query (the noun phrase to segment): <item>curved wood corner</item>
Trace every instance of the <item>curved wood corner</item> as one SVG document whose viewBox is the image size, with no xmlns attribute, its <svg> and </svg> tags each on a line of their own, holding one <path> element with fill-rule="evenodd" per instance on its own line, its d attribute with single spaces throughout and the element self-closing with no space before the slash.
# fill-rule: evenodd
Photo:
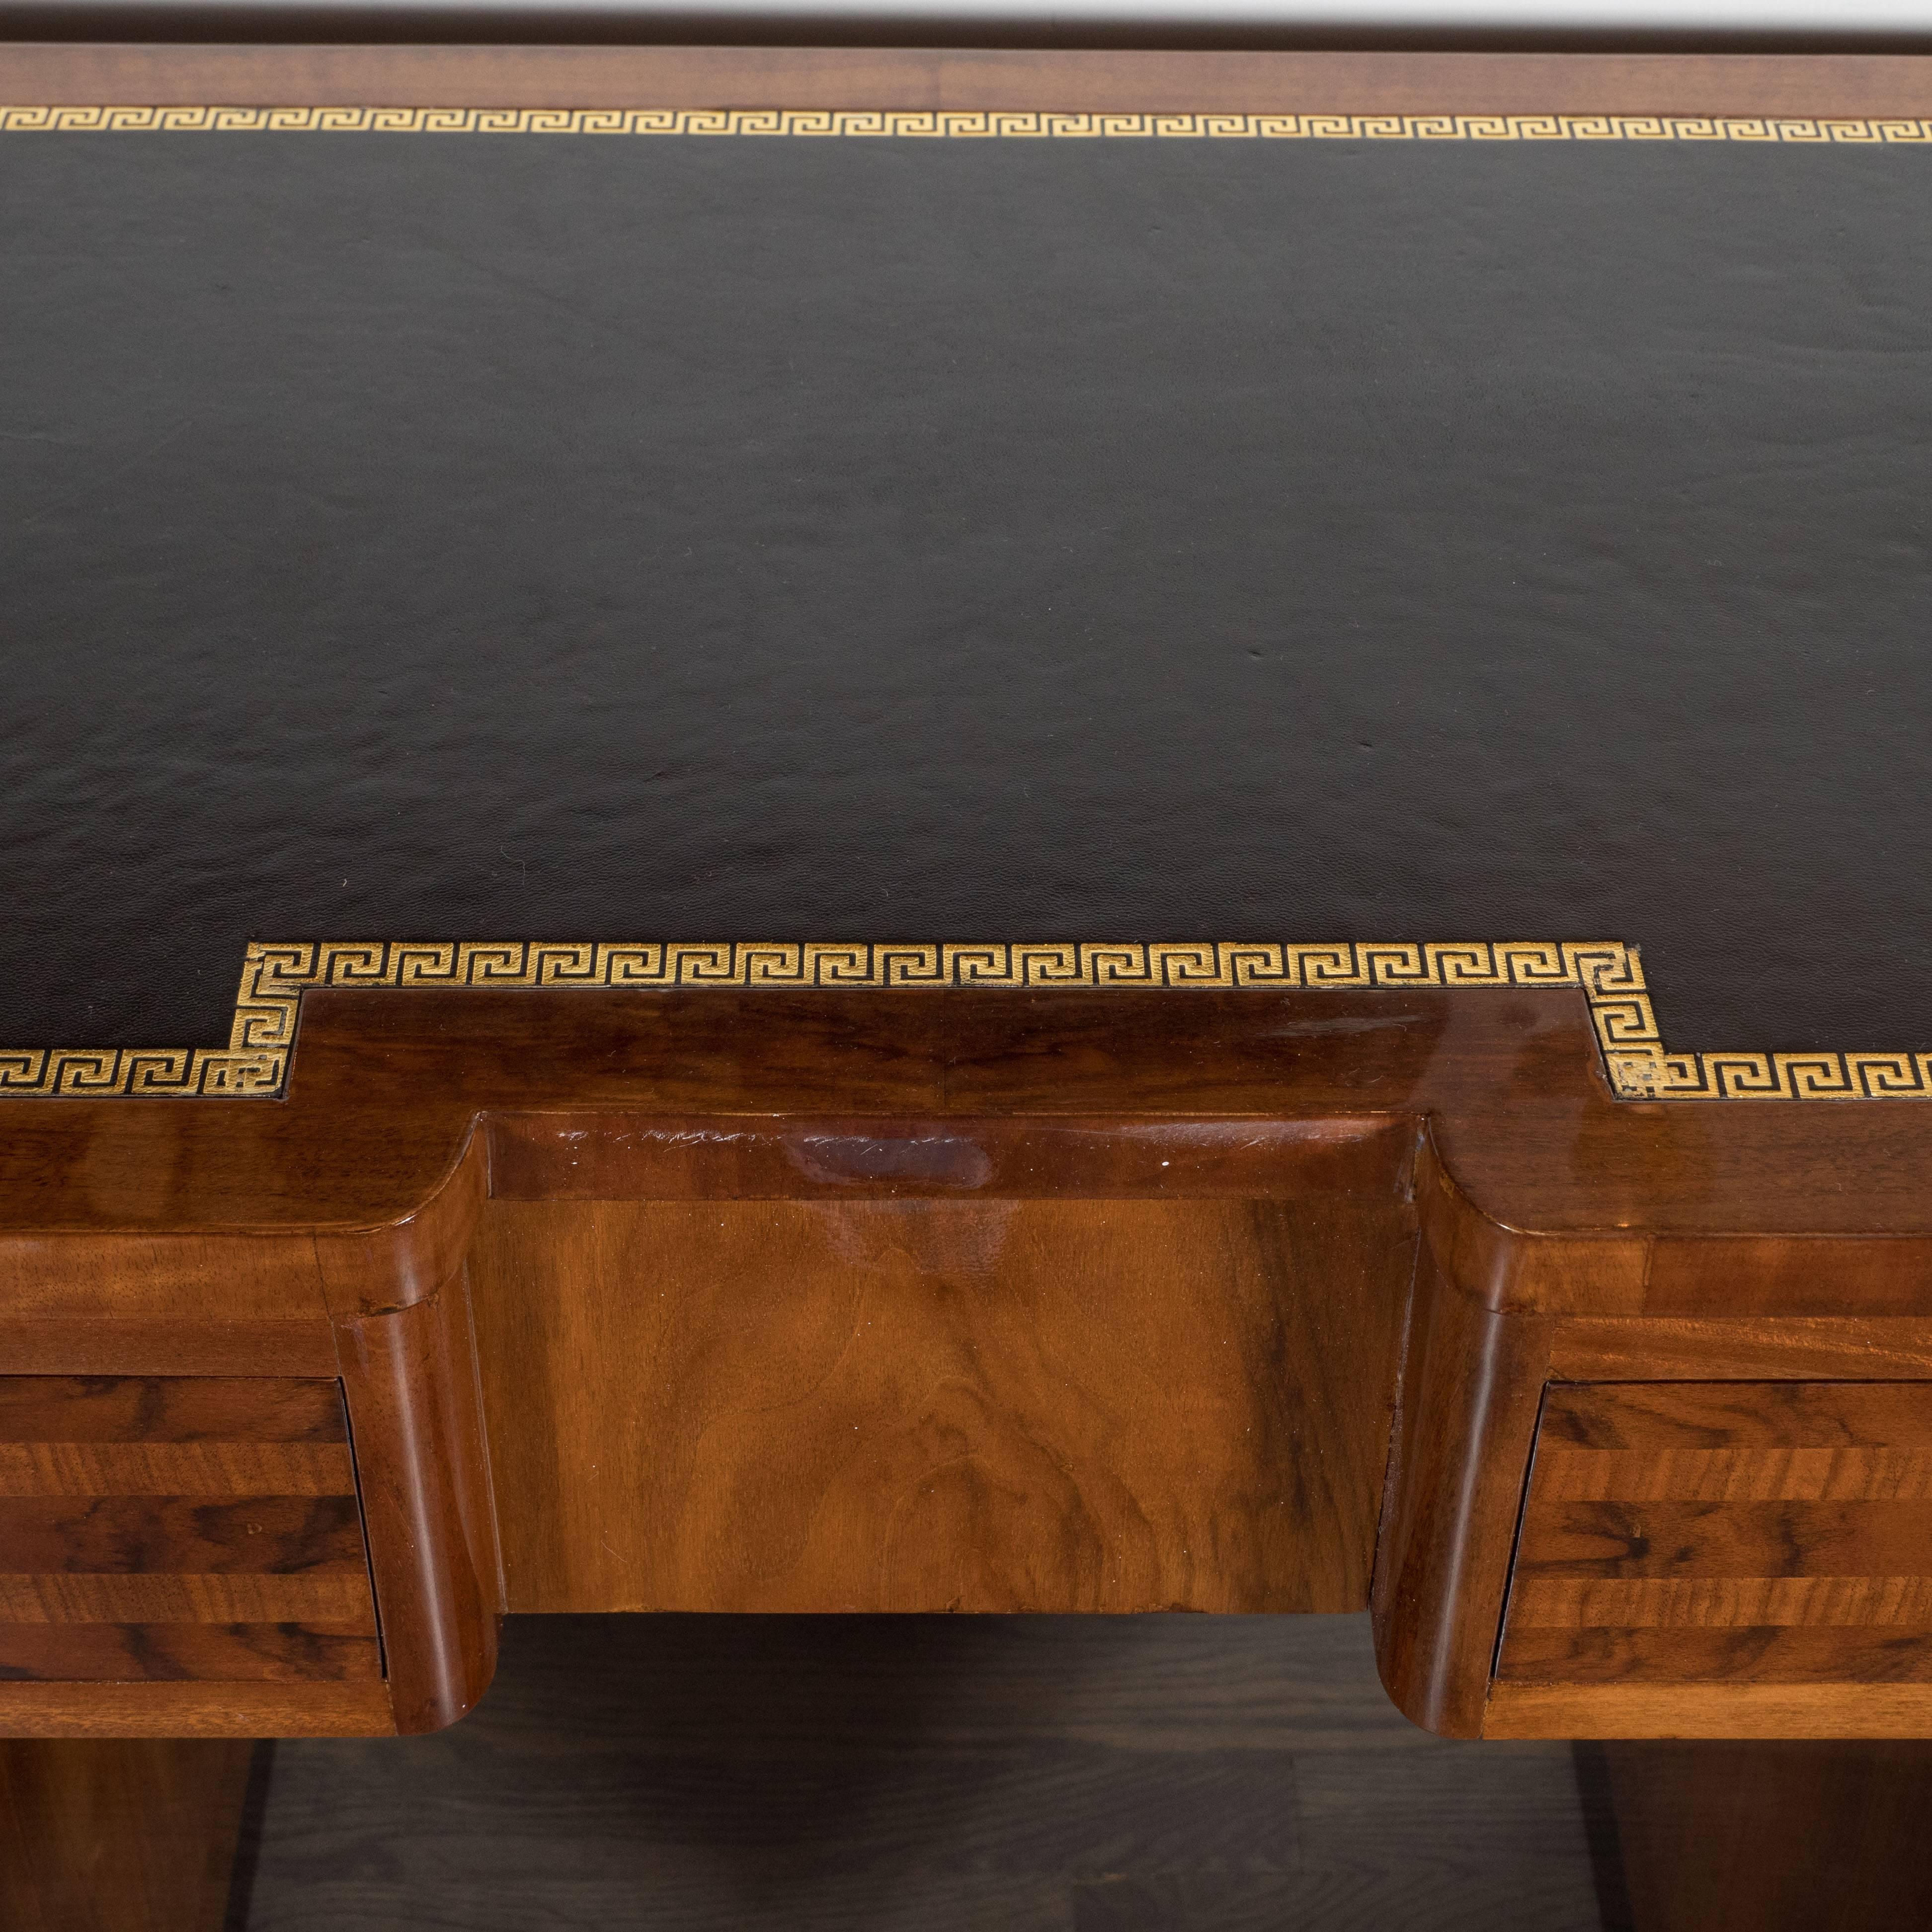
<svg viewBox="0 0 1932 1932">
<path fill-rule="evenodd" d="M 1551 1324 L 1546 1320 L 1494 1311 L 1450 1282 L 1425 1237 L 1418 1257 L 1371 1598 L 1378 1669 L 1393 1701 L 1414 1724 L 1445 1737 L 1480 1736 L 1508 1584 L 1510 1555 L 1546 1366 Z"/>
<path fill-rule="evenodd" d="M 1416 1203 L 1424 1236 L 1445 1283 L 1491 1314 L 1544 1316 L 1578 1312 L 1611 1316 L 1642 1312 L 1654 1238 L 1641 1230 L 1621 1234 L 1536 1232 L 1509 1226 L 1480 1207 L 1451 1173 L 1439 1147 L 1434 1119 L 1424 1123 L 1416 1165 Z"/>
<path fill-rule="evenodd" d="M 330 1313 L 338 1324 L 397 1312 L 435 1297 L 460 1270 L 490 1187 L 489 1136 L 473 1125 L 447 1171 L 421 1205 L 380 1226 L 350 1230 L 318 1228 L 313 1237 L 316 1265 Z"/>
<path fill-rule="evenodd" d="M 460 1264 L 436 1293 L 387 1312 L 354 1317 L 340 1323 L 344 1387 L 356 1444 L 364 1530 L 381 1623 L 386 1678 L 397 1731 L 407 1734 L 443 1729 L 473 1709 L 494 1674 L 498 1618 L 504 1606 L 501 1567 L 466 1273 Z"/>
</svg>

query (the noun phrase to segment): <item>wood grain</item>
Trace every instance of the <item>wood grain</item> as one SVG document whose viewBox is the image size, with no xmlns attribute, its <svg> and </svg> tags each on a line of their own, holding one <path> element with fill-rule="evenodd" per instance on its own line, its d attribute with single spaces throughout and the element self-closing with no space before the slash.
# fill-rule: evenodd
<svg viewBox="0 0 1932 1932">
<path fill-rule="evenodd" d="M 655 1932 L 1288 1932 L 1288 1928 L 1600 1932 L 1568 1744 L 1450 1744 L 1418 1732 L 1391 1708 L 1377 1683 L 1366 1617 L 1131 1617 L 516 1616 L 507 1621 L 499 1678 L 478 1712 L 454 1730 L 419 1742 L 278 1746 L 254 1891 L 259 1932 L 337 1932 L 436 1926 L 475 1932 L 649 1924 Z"/>
<path fill-rule="evenodd" d="M 1400 1403 L 1374 1582 L 1375 1634 L 1378 1669 L 1392 1699 L 1412 1721 L 1446 1736 L 1479 1734 L 1509 1569 L 1510 1552 L 1529 1462 L 1548 1345 L 1548 1322 L 1486 1310 L 1445 1276 L 1433 1247 L 1425 1240 L 1418 1266 L 1402 1368 Z"/>
<path fill-rule="evenodd" d="M 1748 1290 L 1750 1312 L 1762 1318 L 1798 1318 L 1827 1313 L 1880 1318 L 1926 1313 L 1932 1304 L 1932 1261 L 1922 1243 L 1909 1239 L 1841 1238 L 1827 1240 L 1735 1236 L 1720 1242 L 1685 1239 L 1658 1240 L 1654 1244 L 1644 1290 L 1643 1311 L 1652 1316 L 1695 1315 L 1709 1312 L 1714 1279 L 1726 1276 Z"/>
<path fill-rule="evenodd" d="M 238 1494 L 283 1497 L 352 1496 L 356 1477 L 347 1443 L 158 1442 L 0 1442 L 0 1496 L 169 1496 Z"/>
<path fill-rule="evenodd" d="M 502 1588 L 466 1276 L 460 1268 L 438 1292 L 389 1314 L 355 1316 L 338 1324 L 346 1398 L 353 1426 L 369 1557 L 381 1613 L 394 1728 L 406 1734 L 434 1730 L 463 1717 L 484 1693 L 494 1668 Z M 388 1279 L 385 1256 L 376 1279 Z"/>
<path fill-rule="evenodd" d="M 1665 1498 L 1696 1504 L 1792 1500 L 1893 1498 L 1922 1502 L 1932 1496 L 1932 1448 L 1864 1448 L 1617 1449 L 1580 1452 L 1545 1448 L 1538 1472 L 1537 1494 L 1542 1502 L 1659 1502 Z M 1654 1545 L 1659 1539 L 1653 1529 L 1647 1532 Z"/>
<path fill-rule="evenodd" d="M 1510 1603 L 1511 1628 L 1624 1629 L 1708 1626 L 1756 1629 L 1786 1625 L 1922 1629 L 1932 1626 L 1932 1577 L 1907 1575 L 1629 1577 L 1585 1581 L 1539 1577 L 1520 1562 Z M 1501 1675 L 1513 1675 L 1516 1668 L 1510 1631 L 1506 1631 L 1499 1666 Z"/>
<path fill-rule="evenodd" d="M 415 1215 L 443 1184 L 482 1114 L 552 1112 L 840 1116 L 1310 1119 L 1372 1113 L 1430 1120 L 1442 1164 L 1475 1208 L 1502 1230 L 1618 1245 L 1696 1232 L 1697 1314 L 1751 1312 L 1751 1246 L 1733 1242 L 1738 1230 L 1799 1240 L 1816 1262 L 1815 1315 L 1862 1311 L 1832 1303 L 1832 1240 L 1888 1233 L 1932 1246 L 1932 1111 L 1912 1102 L 1686 1106 L 1616 1102 L 1608 1096 L 1581 996 L 1573 991 L 1254 993 L 1106 992 L 902 993 L 328 991 L 308 994 L 288 1100 L 272 1106 L 82 1100 L 9 1103 L 0 1120 L 0 1233 L 59 1244 L 67 1292 L 80 1298 L 93 1242 L 129 1232 L 242 1226 L 312 1249 L 317 1230 L 370 1231 Z M 1616 1306 L 1569 1306 L 1573 1315 L 1630 1313 L 1621 1274 Z"/>
<path fill-rule="evenodd" d="M 213 1325 L 274 1324 L 271 1335 L 314 1336 L 327 1321 L 320 1279 L 310 1243 L 237 1232 L 213 1232 L 190 1228 L 100 1234 L 86 1244 L 36 1235 L 0 1236 L 0 1301 L 11 1322 L 49 1317 L 78 1321 L 166 1318 Z M 113 1141 L 123 1141 L 130 1193 L 155 1200 L 159 1172 L 142 1164 L 156 1154 L 164 1161 L 166 1137 L 139 1133 L 118 1136 L 82 1160 L 76 1180 L 106 1181 L 118 1167 Z"/>
<path fill-rule="evenodd" d="M 1615 1744 L 1604 1752 L 1633 1932 L 1915 1932 L 1932 1920 L 1932 1864 L 1923 1855 L 1925 1816 L 1932 1804 L 1932 1743 L 1837 1742 L 1774 1744 Z"/>
<path fill-rule="evenodd" d="M 1516 1689 L 1588 1687 L 1562 1707 L 1586 1709 L 1600 1692 L 1612 1724 L 1630 1722 L 1646 1690 L 1686 1689 L 1688 1710 L 1730 1708 L 1735 1725 L 1747 1710 L 1781 1712 L 1781 1724 L 1805 1722 L 1793 1699 L 1802 1690 L 1882 1684 L 1895 1698 L 1847 1697 L 1841 1722 L 1846 1733 L 1899 1729 L 1918 1708 L 1916 1688 L 1932 1680 L 1932 1384 L 1678 1384 L 1552 1387 L 1546 1404 L 1511 1581 L 1492 1714 L 1519 1726 L 1528 1709 Z M 1740 1704 L 1742 1694 L 1768 1686 L 1786 1701 Z"/>
<path fill-rule="evenodd" d="M 1519 1544 L 1518 1564 L 1525 1577 L 1758 1579 L 1795 1571 L 1808 1578 L 1909 1576 L 1932 1552 L 1932 1505 L 1920 1500 L 1776 1497 L 1714 1501 L 1569 1501 L 1552 1498 L 1539 1488 Z M 1758 1486 L 1773 1487 L 1767 1471 Z"/>
<path fill-rule="evenodd" d="M 104 1378 L 0 1377 L 0 1444 L 217 1444 L 346 1443 L 340 1393 L 334 1381 L 298 1382 L 267 1378 L 198 1379 L 124 1377 Z"/>
<path fill-rule="evenodd" d="M 1551 1374 L 1558 1379 L 1579 1382 L 1676 1379 L 1761 1381 L 1774 1379 L 1856 1381 L 1932 1379 L 1932 1323 L 1922 1316 L 1748 1317 L 1576 1318 L 1557 1322 L 1551 1343 Z"/>
<path fill-rule="evenodd" d="M 196 1319 L 178 1311 L 134 1318 L 58 1316 L 46 1319 L 0 1318 L 0 1373 L 71 1376 L 334 1377 L 338 1370 L 333 1330 L 324 1318 Z"/>
<path fill-rule="evenodd" d="M 1558 1315 L 1586 1312 L 1602 1315 L 1638 1312 L 1643 1309 L 1653 1244 L 1642 1234 L 1561 1236 L 1530 1233 L 1509 1226 L 1478 1205 L 1444 1162 L 1433 1119 L 1423 1123 L 1414 1172 L 1414 1194 L 1423 1237 L 1445 1280 L 1479 1306 L 1493 1312 Z"/>
<path fill-rule="evenodd" d="M 1559 1679 L 1570 1684 L 1714 1683 L 1814 1684 L 1834 1682 L 1918 1683 L 1932 1682 L 1932 1624 L 1844 1626 L 1814 1624 L 1735 1628 L 1672 1627 L 1594 1628 L 1582 1635 L 1568 1628 L 1518 1628 L 1510 1636 L 1510 1672 L 1526 1683 Z"/>
<path fill-rule="evenodd" d="M 104 1574 L 168 1571 L 306 1574 L 340 1572 L 355 1577 L 364 1567 L 359 1514 L 352 1490 L 348 1494 L 310 1496 L 213 1495 L 38 1496 L 0 1498 L 0 1552 L 17 1570 Z"/>
<path fill-rule="evenodd" d="M 0 1741 L 0 1922 L 11 1932 L 222 1932 L 254 1745 L 244 1741 L 154 1740 L 126 1742 L 67 1739 Z"/>
<path fill-rule="evenodd" d="M 97 1708 L 110 1730 L 119 1728 L 123 1688 L 148 1680 L 178 1681 L 220 1704 L 229 1680 L 376 1680 L 381 1676 L 376 1622 L 340 1385 L 332 1379 L 0 1377 L 0 1726 L 36 1728 L 50 1697 L 83 1730 Z"/>
<path fill-rule="evenodd" d="M 1660 1384 L 1556 1385 L 1551 1388 L 1542 1419 L 1542 1442 L 1554 1470 L 1570 1467 L 1570 1457 L 1613 1450 L 1659 1451 L 1696 1448 L 1738 1449 L 1761 1454 L 1788 1449 L 1849 1448 L 1916 1448 L 1932 1447 L 1932 1388 L 1916 1383 L 1834 1383 L 1794 1382 L 1754 1383 L 1711 1382 Z"/>
<path fill-rule="evenodd" d="M 0 1678 L 98 1682 L 270 1679 L 290 1682 L 380 1678 L 380 1660 L 366 1613 L 340 1622 L 176 1623 L 19 1623 L 8 1628 L 0 1639 Z"/>
<path fill-rule="evenodd" d="M 1820 1398 L 1782 1378 L 1916 1356 L 1932 1320 L 1932 1112 L 1904 1103 L 1672 1107 L 1612 1102 L 1576 992 L 1326 993 L 357 992 L 308 995 L 287 1097 L 277 1104 L 25 1102 L 0 1114 L 0 1234 L 29 1266 L 34 1332 L 114 1334 L 149 1350 L 171 1307 L 189 1353 L 309 1316 L 324 1282 L 352 1412 L 399 1721 L 412 1729 L 459 1714 L 486 1682 L 497 1594 L 480 1401 L 467 1362 L 462 1262 L 472 1255 L 514 1595 L 518 1605 L 1336 1607 L 1361 1601 L 1382 1474 L 1396 1329 L 1418 1227 L 1426 1244 L 1376 1587 L 1385 1670 L 1406 1711 L 1464 1732 L 1479 1724 L 1538 1396 L 1560 1337 L 1574 1358 L 1743 1363 L 1756 1379 L 1628 1397 L 1600 1442 L 1586 1397 L 1553 1396 L 1546 1448 L 1646 1455 L 1874 1450 L 1868 1462 L 1699 1463 L 1690 1495 L 1618 1498 L 1628 1471 L 1578 1478 L 1560 1504 L 1790 1505 L 1751 1532 L 1759 1562 L 1774 1534 L 1840 1568 L 1816 1576 L 1720 1574 L 1708 1532 L 1685 1575 L 1522 1576 L 1525 1588 L 1622 1590 L 1648 1615 L 1790 1600 L 1794 1616 L 1917 1616 L 1896 1528 L 1852 1568 L 1836 1553 L 1877 1534 L 1802 1514 L 1913 1502 L 1919 1447 L 1898 1395 Z M 196 1440 L 5 1444 L 0 1486 L 22 1496 L 208 1497 L 281 1472 L 262 1496 L 344 1496 L 338 1444 Z M 219 1569 L 192 1569 L 166 1598 L 224 1625 L 262 1621 Z M 32 1570 L 11 1589 L 32 1619 L 59 1611 L 75 1574 Z M 1598 1513 L 1587 1530 L 1631 1547 L 1633 1520 Z M 224 1255 L 247 1277 L 233 1294 L 206 1272 Z"/>
<path fill-rule="evenodd" d="M 288 1621 L 338 1622 L 359 1619 L 372 1643 L 374 1634 L 366 1569 L 341 1569 L 309 1574 L 0 1574 L 0 1642 L 8 1623 L 137 1622 L 226 1624 Z"/>
<path fill-rule="evenodd" d="M 1396 1207 L 1316 1202 L 491 1204 L 472 1262 L 512 1609 L 520 1610 L 1304 1610 L 1358 1608 L 1365 1602 L 1411 1244 Z"/>
<path fill-rule="evenodd" d="M 460 1270 L 481 1206 L 488 1191 L 488 1146 L 483 1134 L 465 1136 L 424 1197 L 407 1212 L 364 1229 L 318 1228 L 314 1237 L 314 1252 L 327 1303 L 335 1322 L 388 1313 L 430 1298 Z"/>
<path fill-rule="evenodd" d="M 1927 61 L 1917 56 L 1204 50 L 452 46 L 235 46 L 16 44 L 0 53 L 0 94 L 30 103 L 970 109 L 1160 112 L 1538 112 L 1822 116 L 1923 115 L 1932 110 Z"/>
<path fill-rule="evenodd" d="M 1483 1718 L 1482 1735 L 1492 1738 L 1932 1738 L 1932 1684 L 1888 1682 L 1736 1683 L 1672 1681 L 1610 1684 L 1504 1681 L 1496 1682 Z"/>
<path fill-rule="evenodd" d="M 221 1680 L 127 1682 L 13 1682 L 0 1687 L 0 1736 L 35 1738 L 260 1738 L 373 1736 L 393 1733 L 395 1728 L 388 1686 L 379 1681 L 297 1682 Z"/>
</svg>

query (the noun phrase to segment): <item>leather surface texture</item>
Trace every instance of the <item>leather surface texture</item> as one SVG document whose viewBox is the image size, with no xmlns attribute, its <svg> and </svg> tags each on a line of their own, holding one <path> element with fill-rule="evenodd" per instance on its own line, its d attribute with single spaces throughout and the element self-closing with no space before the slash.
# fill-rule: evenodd
<svg viewBox="0 0 1932 1932">
<path fill-rule="evenodd" d="M 1699 145 L 68 134 L 0 136 L 0 1043 L 219 1041 L 249 938 L 1624 938 L 1641 945 L 1667 1041 L 1682 1048 L 1932 1046 L 1926 475 L 1932 446 L 1932 152 Z"/>
</svg>

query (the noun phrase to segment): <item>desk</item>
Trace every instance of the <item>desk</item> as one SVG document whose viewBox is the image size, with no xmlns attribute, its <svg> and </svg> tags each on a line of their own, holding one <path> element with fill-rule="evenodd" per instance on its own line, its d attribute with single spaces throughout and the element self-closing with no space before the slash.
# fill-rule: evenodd
<svg viewBox="0 0 1932 1932">
<path fill-rule="evenodd" d="M 1919 891 L 1923 252 L 1898 248 L 1932 147 L 1916 63 L 1862 67 L 1862 118 L 1763 121 L 1777 64 L 1704 78 L 1730 118 L 1432 119 L 1418 106 L 1042 121 L 746 118 L 622 102 L 621 132 L 460 103 L 446 140 L 433 116 L 236 109 L 242 132 L 97 132 L 114 117 L 10 112 L 26 254 L 10 299 L 36 416 L 14 478 L 22 700 L 12 1051 L 0 1068 L 0 1428 L 9 1478 L 0 1724 L 46 1740 L 412 1733 L 452 1723 L 485 1694 L 506 1611 L 1373 1611 L 1384 1683 L 1416 1723 L 1460 1737 L 1918 1738 L 1932 1711 L 1924 1468 L 1932 1425 L 1932 1064 Z M 626 940 L 610 909 L 650 903 L 656 930 L 725 931 L 715 944 Z M 837 938 L 898 929 L 994 932 L 991 944 Z"/>
</svg>

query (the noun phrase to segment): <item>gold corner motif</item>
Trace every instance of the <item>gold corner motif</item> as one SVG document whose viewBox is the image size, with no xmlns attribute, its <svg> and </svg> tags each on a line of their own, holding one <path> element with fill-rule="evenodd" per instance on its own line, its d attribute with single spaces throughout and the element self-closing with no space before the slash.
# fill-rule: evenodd
<svg viewBox="0 0 1932 1932">
<path fill-rule="evenodd" d="M 1932 1097 L 1932 1052 L 1670 1053 L 1660 1035 L 1636 947 L 1621 941 L 1282 942 L 256 942 L 248 946 L 226 1048 L 0 1049 L 0 1097 L 278 1097 L 282 1091 L 305 991 L 318 988 L 818 988 L 907 992 L 1042 988 L 1312 991 L 1403 988 L 1486 988 L 1576 987 L 1584 993 L 1612 1090 L 1623 1100 L 1845 1100 Z"/>
<path fill-rule="evenodd" d="M 1932 120 L 1907 117 L 1690 117 L 1626 115 L 1058 112 L 999 110 L 886 110 L 182 106 L 104 104 L 64 106 L 0 105 L 0 132 L 182 132 L 482 134 L 954 140 L 1226 139 L 1281 140 L 1664 142 L 1874 146 L 1932 144 Z"/>
</svg>

